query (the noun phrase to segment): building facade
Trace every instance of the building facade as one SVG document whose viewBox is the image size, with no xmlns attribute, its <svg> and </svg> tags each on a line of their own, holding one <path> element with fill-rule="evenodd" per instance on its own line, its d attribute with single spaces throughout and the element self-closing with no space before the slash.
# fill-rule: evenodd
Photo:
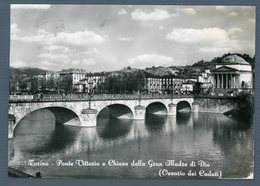
<svg viewBox="0 0 260 186">
<path fill-rule="evenodd" d="M 230 55 L 225 57 L 224 57 L 221 63 L 216 65 L 216 70 L 215 68 L 212 72 L 213 76 L 214 92 L 217 93 L 225 94 L 229 93 L 231 94 L 236 93 L 242 91 L 251 91 L 253 82 L 252 75 L 252 66 L 241 57 L 237 55 Z"/>
<path fill-rule="evenodd" d="M 210 70 L 211 69 L 205 69 L 205 71 L 201 73 L 202 74 L 198 76 L 198 82 L 200 86 L 199 89 L 201 90 L 198 92 L 205 94 L 211 93 L 213 90 L 213 80 L 214 82 L 213 76 Z"/>
<path fill-rule="evenodd" d="M 95 94 L 100 94 L 104 92 L 105 75 L 99 74 L 86 74 L 85 78 L 81 79 L 76 85 L 78 87 L 77 92 L 81 92 Z"/>
<path fill-rule="evenodd" d="M 145 83 L 145 89 L 147 92 L 148 93 L 162 93 L 162 79 L 158 77 L 148 77 L 150 78 L 146 78 Z"/>
<path fill-rule="evenodd" d="M 67 70 L 63 70 L 60 72 L 59 81 L 59 87 L 62 91 L 69 92 L 73 92 L 77 91 L 78 87 L 79 81 L 85 78 L 86 74 L 85 70 L 81 69 L 69 69 Z"/>
<path fill-rule="evenodd" d="M 193 77 L 184 77 L 168 76 L 164 76 L 162 77 L 158 77 L 146 78 L 145 83 L 145 90 L 149 93 L 171 94 L 179 94 L 184 93 L 184 90 L 189 93 L 193 91 L 193 87 L 195 82 L 197 82 L 197 78 Z"/>
<path fill-rule="evenodd" d="M 165 94 L 179 94 L 184 80 L 181 78 L 174 76 L 165 76 L 161 78 L 162 84 L 161 82 L 162 86 L 162 92 Z"/>
<path fill-rule="evenodd" d="M 60 74 L 59 72 L 45 72 L 47 73 L 43 74 L 43 90 L 49 92 L 56 92 L 58 89 L 58 82 Z"/>
<path fill-rule="evenodd" d="M 36 75 L 38 76 L 34 76 L 31 81 L 31 92 L 36 93 L 42 91 L 43 91 L 43 81 L 44 75 Z"/>
<path fill-rule="evenodd" d="M 194 89 L 194 82 L 192 81 L 186 81 L 188 82 L 183 82 L 181 86 L 180 92 L 183 94 L 189 94 L 193 93 Z"/>
</svg>

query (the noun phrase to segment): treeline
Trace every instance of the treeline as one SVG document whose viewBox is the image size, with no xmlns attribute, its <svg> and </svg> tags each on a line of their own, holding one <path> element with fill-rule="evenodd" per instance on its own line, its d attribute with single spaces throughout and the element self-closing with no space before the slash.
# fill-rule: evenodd
<svg viewBox="0 0 260 186">
<path fill-rule="evenodd" d="M 141 70 L 137 70 L 139 71 L 135 71 L 126 73 L 122 73 L 115 75 L 109 75 L 106 79 L 104 83 L 105 84 L 102 84 L 100 88 L 104 88 L 105 89 L 107 93 L 112 93 L 116 94 L 120 93 L 124 93 L 129 94 L 127 93 L 141 92 L 145 90 L 143 90 L 145 83 L 145 73 Z"/>
<path fill-rule="evenodd" d="M 19 89 L 23 91 L 26 89 L 27 85 L 27 83 L 31 81 L 32 77 L 38 75 L 43 74 L 47 72 L 47 70 L 45 70 L 37 68 L 28 68 L 30 67 L 16 68 L 10 67 L 9 72 L 9 92 L 15 92 L 17 87 L 16 88 L 16 84 L 19 84 Z"/>
</svg>

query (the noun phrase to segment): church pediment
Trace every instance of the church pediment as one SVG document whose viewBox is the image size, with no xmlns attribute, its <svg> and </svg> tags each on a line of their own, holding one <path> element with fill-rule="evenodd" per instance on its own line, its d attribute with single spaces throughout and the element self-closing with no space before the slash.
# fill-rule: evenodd
<svg viewBox="0 0 260 186">
<path fill-rule="evenodd" d="M 239 70 L 230 67 L 224 66 L 220 66 L 222 67 L 217 68 L 211 71 L 214 72 L 236 72 Z"/>
</svg>

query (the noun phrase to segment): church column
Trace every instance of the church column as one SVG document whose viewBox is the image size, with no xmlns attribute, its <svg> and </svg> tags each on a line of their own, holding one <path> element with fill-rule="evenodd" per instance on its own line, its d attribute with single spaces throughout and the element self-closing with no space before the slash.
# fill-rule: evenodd
<svg viewBox="0 0 260 186">
<path fill-rule="evenodd" d="M 216 75 L 213 75 L 214 80 L 213 87 L 216 88 L 217 82 Z"/>
<path fill-rule="evenodd" d="M 224 78 L 222 77 L 224 77 L 222 73 L 221 76 L 221 88 L 224 88 Z"/>
<path fill-rule="evenodd" d="M 231 73 L 230 78 L 230 87 L 233 88 L 233 82 L 232 84 L 233 76 Z"/>
<path fill-rule="evenodd" d="M 233 80 L 233 88 L 237 88 L 236 83 L 236 75 L 234 75 Z"/>
<path fill-rule="evenodd" d="M 218 74 L 216 74 L 217 80 L 217 84 L 216 88 L 220 87 L 219 86 L 219 81 L 218 77 L 219 79 Z"/>
<path fill-rule="evenodd" d="M 229 88 L 231 88 L 231 84 L 232 74 L 229 74 L 229 78 L 230 76 L 229 81 Z"/>
<path fill-rule="evenodd" d="M 223 88 L 226 88 L 226 74 L 223 74 Z"/>
<path fill-rule="evenodd" d="M 218 88 L 221 88 L 221 74 L 218 74 L 219 83 Z"/>
<path fill-rule="evenodd" d="M 227 88 L 230 88 L 230 74 L 227 74 L 227 79 L 228 77 L 227 82 Z"/>
<path fill-rule="evenodd" d="M 234 88 L 234 79 L 233 81 L 234 78 L 232 73 L 231 76 L 231 81 L 230 79 L 231 88 Z"/>
<path fill-rule="evenodd" d="M 215 78 L 216 80 L 215 83 L 216 81 L 215 88 L 218 88 L 218 77 L 216 73 Z"/>
<path fill-rule="evenodd" d="M 226 74 L 226 89 L 230 88 L 229 87 L 228 85 L 229 79 L 229 74 Z"/>
<path fill-rule="evenodd" d="M 223 81 L 224 85 L 223 83 L 223 88 L 227 88 L 227 78 L 226 74 L 223 74 Z"/>
<path fill-rule="evenodd" d="M 225 74 L 222 74 L 222 79 L 223 83 L 222 88 L 225 88 Z"/>
</svg>

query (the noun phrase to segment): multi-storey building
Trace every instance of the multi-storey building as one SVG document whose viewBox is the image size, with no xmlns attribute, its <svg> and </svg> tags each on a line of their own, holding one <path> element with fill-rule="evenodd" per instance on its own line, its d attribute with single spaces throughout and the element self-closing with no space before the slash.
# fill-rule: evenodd
<svg viewBox="0 0 260 186">
<path fill-rule="evenodd" d="M 145 88 L 144 88 L 147 92 L 148 93 L 162 93 L 162 83 L 161 78 L 157 77 L 148 77 L 147 79 L 146 77 L 145 84 Z"/>
<path fill-rule="evenodd" d="M 194 89 L 194 82 L 192 81 L 186 81 L 182 83 L 180 91 L 182 94 L 189 94 L 193 93 Z"/>
<path fill-rule="evenodd" d="M 172 76 L 164 76 L 161 78 L 162 84 L 161 82 L 162 86 L 162 92 L 165 94 L 179 94 L 180 92 L 181 86 L 183 82 L 183 79 L 175 76 L 170 75 Z"/>
<path fill-rule="evenodd" d="M 63 70 L 60 72 L 59 81 L 59 89 L 61 89 L 66 92 L 72 92 L 77 91 L 77 87 L 80 81 L 81 80 L 85 78 L 86 74 L 85 70 L 81 69 L 66 69 L 68 70 Z"/>
<path fill-rule="evenodd" d="M 46 91 L 51 91 L 53 87 L 52 80 L 52 73 L 50 72 L 45 72 L 47 73 L 43 74 L 43 90 Z"/>
<path fill-rule="evenodd" d="M 173 94 L 180 94 L 181 89 L 183 81 L 183 79 L 179 78 L 174 78 L 174 79 L 173 83 L 174 81 L 173 88 Z"/>
<path fill-rule="evenodd" d="M 198 76 L 198 81 L 200 88 L 199 86 L 200 91 L 199 92 L 204 94 L 207 93 L 211 93 L 213 88 L 213 77 L 211 71 L 210 73 L 210 69 L 205 69 L 205 71 L 201 73 L 202 74 Z"/>
<path fill-rule="evenodd" d="M 78 92 L 84 92 L 94 94 L 98 94 L 103 93 L 104 89 L 105 75 L 103 74 L 96 73 L 92 74 L 86 74 L 85 78 L 81 79 L 77 84 L 78 88 Z"/>
<path fill-rule="evenodd" d="M 145 81 L 145 89 L 147 93 L 152 93 L 171 94 L 178 94 L 183 93 L 183 89 L 184 87 L 182 85 L 186 83 L 188 86 L 188 88 L 185 87 L 185 91 L 186 90 L 188 89 L 189 92 L 194 90 L 192 89 L 194 88 L 189 88 L 194 85 L 195 82 L 197 82 L 197 79 L 194 77 L 188 77 L 184 78 L 173 76 L 164 76 L 162 77 L 147 77 Z"/>
<path fill-rule="evenodd" d="M 43 81 L 44 75 L 36 75 L 38 76 L 34 76 L 31 81 L 31 91 L 35 93 L 38 92 L 43 91 Z"/>
</svg>

